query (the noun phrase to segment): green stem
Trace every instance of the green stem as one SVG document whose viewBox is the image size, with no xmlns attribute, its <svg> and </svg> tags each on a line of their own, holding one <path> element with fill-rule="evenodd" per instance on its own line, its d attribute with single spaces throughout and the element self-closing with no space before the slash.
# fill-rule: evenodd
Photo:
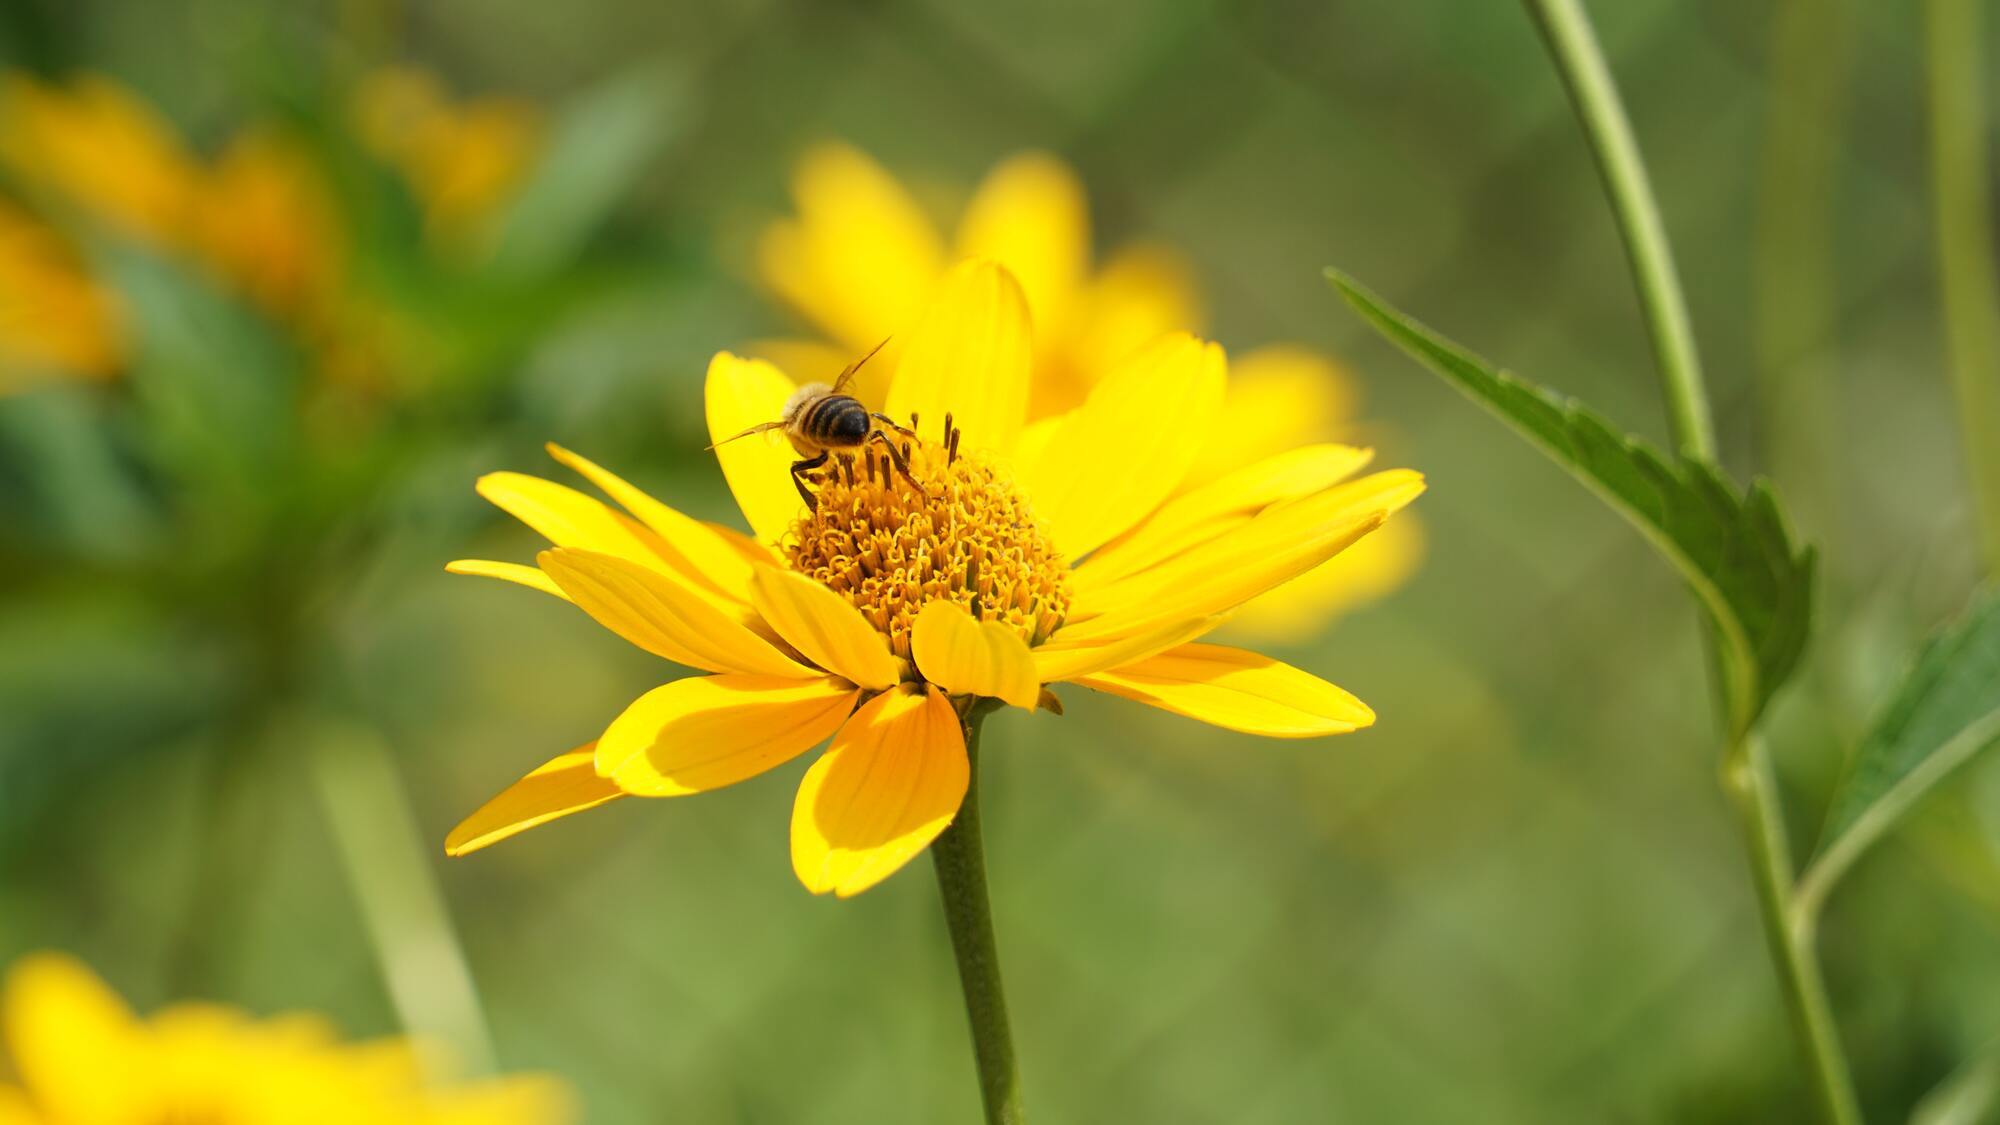
<svg viewBox="0 0 2000 1125">
<path fill-rule="evenodd" d="M 2000 575 L 2000 283 L 1991 251 L 1993 232 L 1989 209 L 1988 124 L 1985 118 L 1982 9 L 1977 0 L 1928 0 L 1924 9 L 1937 247 L 1950 365 L 1986 571 Z"/>
<path fill-rule="evenodd" d="M 1714 461 L 1715 437 L 1690 321 L 1660 214 L 1624 108 L 1580 0 L 1523 0 L 1543 35 L 1582 123 L 1623 238 L 1655 353 L 1674 439 L 1684 452 L 1704 461 Z"/>
<path fill-rule="evenodd" d="M 1784 817 L 1763 741 L 1753 734 L 1731 750 L 1722 767 L 1722 782 L 1736 812 L 1746 843 L 1760 916 L 1797 1039 L 1805 1055 L 1816 1097 L 1830 1125 L 1858 1125 L 1862 1118 L 1817 959 L 1815 917 L 1790 910 L 1794 866 L 1784 832 Z"/>
<path fill-rule="evenodd" d="M 1654 345 L 1673 437 L 1685 456 L 1713 463 L 1716 451 L 1714 429 L 1685 304 L 1648 178 L 1612 78 L 1579 0 L 1523 0 L 1539 26 L 1566 85 L 1593 150 L 1625 242 Z M 1862 1120 L 1817 959 L 1812 921 L 1794 926 L 1791 909 L 1794 875 L 1780 799 L 1762 742 L 1753 732 L 1731 742 L 1723 757 L 1722 780 L 1736 810 L 1748 851 L 1761 922 L 1814 1091 L 1830 1125 L 1854 1125 Z M 1726 674 L 1729 657 L 1712 629 L 1706 631 L 1711 663 Z M 1727 674 L 1717 677 L 1718 690 L 1730 680 Z M 1728 699 L 1718 698 L 1726 714 Z"/>
<path fill-rule="evenodd" d="M 1844 528 L 1843 463 L 1833 397 L 1824 394 L 1837 329 L 1839 272 L 1833 238 L 1851 38 L 1845 6 L 1814 0 L 1778 0 L 1773 17 L 1752 264 L 1755 356 L 1760 382 L 1761 445 L 1770 474 L 1783 485 L 1790 512 L 1818 531 L 1823 544 Z"/>
<path fill-rule="evenodd" d="M 979 809 L 979 735 L 984 713 L 974 708 L 963 717 L 970 774 L 967 791 L 956 818 L 931 846 L 943 908 L 965 996 L 987 1125 L 1018 1125 L 1022 1120 L 1018 1073 L 1003 990 L 988 897 Z"/>
<path fill-rule="evenodd" d="M 494 1049 L 474 983 L 428 859 L 431 851 L 423 841 L 389 749 L 373 731 L 344 724 L 308 721 L 296 730 L 297 740 L 307 748 L 337 849 L 356 898 L 399 1019 L 422 1046 L 445 1045 L 453 1054 L 424 1060 L 443 1079 L 466 1073 L 490 1073 L 494 1067 Z"/>
</svg>

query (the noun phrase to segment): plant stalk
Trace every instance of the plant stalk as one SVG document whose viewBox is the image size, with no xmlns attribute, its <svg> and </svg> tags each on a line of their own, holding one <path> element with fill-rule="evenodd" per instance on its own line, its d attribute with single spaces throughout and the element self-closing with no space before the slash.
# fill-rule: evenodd
<svg viewBox="0 0 2000 1125">
<path fill-rule="evenodd" d="M 1570 95 L 1594 154 L 1624 240 L 1653 342 L 1672 435 L 1683 456 L 1712 463 L 1716 454 L 1714 428 L 1685 303 L 1645 168 L 1607 65 L 1579 0 L 1523 0 L 1539 27 Z M 1858 1104 L 1817 959 L 1813 920 L 1794 926 L 1791 905 L 1795 877 L 1780 799 L 1761 739 L 1754 732 L 1732 737 L 1723 757 L 1722 779 L 1743 830 L 1762 924 L 1811 1083 L 1829 1125 L 1859 1125 Z M 1724 695 L 1730 657 L 1711 628 L 1705 631 L 1721 709 L 1727 725 L 1729 704 Z"/>
<path fill-rule="evenodd" d="M 1018 1125 L 1023 1120 L 1017 1067 L 1001 978 L 987 889 L 979 808 L 979 736 L 984 714 L 976 708 L 963 715 L 965 747 L 969 762 L 969 783 L 957 817 L 931 845 L 944 915 L 950 935 L 967 1008 L 987 1125 Z"/>
<path fill-rule="evenodd" d="M 422 1061 L 439 1081 L 494 1072 L 496 1056 L 480 1000 L 423 842 L 407 794 L 388 747 L 373 730 L 331 721 L 299 720 L 298 739 L 306 746 L 339 856 L 352 887 L 399 1019 L 427 1052 Z M 427 1051 L 440 1045 L 450 1052 L 441 1056 Z"/>
<path fill-rule="evenodd" d="M 1984 30 L 1981 5 L 1975 0 L 1927 0 L 1924 11 L 1936 239 L 1951 374 L 1986 574 L 2000 576 L 2000 286 L 1992 251 L 1993 228 L 1990 212 L 1985 80 L 1982 53 Z"/>
<path fill-rule="evenodd" d="M 1715 459 L 1715 436 L 1690 320 L 1658 207 L 1625 111 L 1592 28 L 1578 0 L 1522 0 L 1540 29 L 1580 118 L 1621 233 L 1650 334 L 1675 443 L 1686 453 L 1707 462 Z"/>
<path fill-rule="evenodd" d="M 1722 782 L 1737 815 L 1747 846 L 1751 876 L 1761 920 L 1798 1043 L 1805 1055 L 1816 1098 L 1829 1125 L 1858 1125 L 1863 1120 L 1816 955 L 1816 916 L 1791 910 L 1794 865 L 1784 831 L 1784 816 L 1762 738 L 1753 733 L 1733 747 L 1722 767 Z"/>
</svg>

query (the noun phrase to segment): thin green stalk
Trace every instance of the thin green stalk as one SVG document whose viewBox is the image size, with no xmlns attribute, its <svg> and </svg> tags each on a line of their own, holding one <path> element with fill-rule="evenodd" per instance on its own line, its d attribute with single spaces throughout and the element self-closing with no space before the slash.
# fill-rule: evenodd
<svg viewBox="0 0 2000 1125">
<path fill-rule="evenodd" d="M 494 1049 L 474 983 L 428 860 L 433 851 L 423 844 L 406 793 L 387 748 L 374 732 L 345 725 L 317 724 L 300 728 L 299 738 L 306 746 L 339 854 L 357 900 L 400 1021 L 423 1044 L 442 1044 L 452 1052 L 448 1059 L 434 1060 L 440 1072 L 489 1073 L 494 1067 Z"/>
<path fill-rule="evenodd" d="M 1816 917 L 1791 910 L 1793 862 L 1784 833 L 1784 815 L 1762 738 L 1753 734 L 1733 748 L 1724 761 L 1722 778 L 1748 847 L 1751 875 L 1761 919 L 1793 1026 L 1811 1072 L 1813 1090 L 1826 1120 L 1834 1125 L 1858 1125 L 1862 1118 L 1816 955 Z"/>
<path fill-rule="evenodd" d="M 1843 466 L 1833 398 L 1824 393 L 1837 330 L 1839 269 L 1835 260 L 1833 235 L 1851 40 L 1846 5 L 1822 0 L 1780 0 L 1773 12 L 1752 263 L 1756 367 L 1760 382 L 1761 448 L 1768 471 L 1783 486 L 1791 515 L 1816 530 L 1823 545 L 1843 529 Z"/>
<path fill-rule="evenodd" d="M 1935 223 L 1946 332 L 1962 437 L 1987 574 L 2000 576 L 2000 283 L 1992 253 L 1985 83 L 1983 14 L 1978 0 L 1926 0 L 1925 21 Z"/>
<path fill-rule="evenodd" d="M 950 935 L 968 1012 L 987 1125 L 1019 1125 L 1022 1119 L 1019 1079 L 1002 985 L 987 890 L 979 807 L 979 736 L 984 712 L 974 709 L 963 717 L 970 776 L 966 795 L 955 819 L 931 846 L 943 909 Z"/>
<path fill-rule="evenodd" d="M 1633 272 L 1654 344 L 1673 437 L 1685 455 L 1710 462 L 1715 458 L 1714 428 L 1684 301 L 1645 169 L 1604 58 L 1578 0 L 1523 0 L 1542 32 L 1588 136 L 1631 259 Z M 1735 741 L 1725 750 L 1722 774 L 1746 840 L 1762 926 L 1814 1090 L 1830 1125 L 1855 1125 L 1862 1119 L 1817 960 L 1812 926 L 1790 924 L 1794 869 L 1785 840 L 1785 820 L 1775 781 L 1760 740 L 1753 733 Z M 1708 630 L 1711 664 L 1724 673 L 1729 656 Z M 1717 676 L 1718 691 L 1728 676 Z"/>
<path fill-rule="evenodd" d="M 1702 460 L 1714 461 L 1716 440 L 1690 321 L 1659 211 L 1631 128 L 1603 55 L 1579 0 L 1523 0 L 1543 35 L 1582 123 L 1623 238 L 1652 341 L 1675 442 L 1687 453 Z"/>
</svg>

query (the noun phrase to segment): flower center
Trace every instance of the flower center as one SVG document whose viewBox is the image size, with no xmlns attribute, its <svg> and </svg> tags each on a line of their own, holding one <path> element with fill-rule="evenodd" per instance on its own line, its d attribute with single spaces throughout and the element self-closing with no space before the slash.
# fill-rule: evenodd
<svg viewBox="0 0 2000 1125">
<path fill-rule="evenodd" d="M 848 598 L 889 641 L 897 657 L 911 658 L 910 636 L 917 613 L 932 600 L 957 602 L 979 619 L 1000 622 L 1016 629 L 1031 646 L 1045 640 L 1062 622 L 1070 604 L 1067 567 L 1035 519 L 1025 496 L 986 457 L 925 442 L 912 442 L 907 446 L 910 475 L 924 486 L 919 490 L 876 444 L 855 453 L 839 453 L 817 474 L 817 507 L 795 522 L 785 548 L 792 567 Z"/>
</svg>

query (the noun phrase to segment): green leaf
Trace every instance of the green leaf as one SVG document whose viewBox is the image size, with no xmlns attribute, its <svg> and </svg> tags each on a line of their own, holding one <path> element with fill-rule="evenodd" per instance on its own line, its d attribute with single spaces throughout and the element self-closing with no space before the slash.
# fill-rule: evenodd
<svg viewBox="0 0 2000 1125">
<path fill-rule="evenodd" d="M 1892 700 L 1853 757 L 1833 799 L 1817 851 L 1801 882 L 1801 896 L 1816 904 L 1859 855 L 1897 823 L 1925 795 L 1981 751 L 2000 741 L 2000 591 L 1990 590 L 1978 596 L 1963 618 L 1941 630 L 1926 644 Z"/>
<path fill-rule="evenodd" d="M 495 268 L 517 276 L 540 274 L 561 267 L 574 257 L 685 119 L 686 82 L 671 70 L 648 68 L 618 76 L 589 91 L 557 117 L 547 147 L 501 229 Z"/>
<path fill-rule="evenodd" d="M 1774 493 L 1762 480 L 1741 493 L 1713 465 L 1684 458 L 1669 460 L 1635 438 L 1617 431 L 1583 406 L 1498 369 L 1393 308 L 1353 279 L 1329 268 L 1328 278 L 1345 299 L 1382 334 L 1508 423 L 1628 519 L 1678 569 L 1700 597 L 1724 642 L 1731 734 L 1740 739 L 1796 667 L 1809 632 L 1814 565 L 1812 550 L 1793 544 Z"/>
</svg>

